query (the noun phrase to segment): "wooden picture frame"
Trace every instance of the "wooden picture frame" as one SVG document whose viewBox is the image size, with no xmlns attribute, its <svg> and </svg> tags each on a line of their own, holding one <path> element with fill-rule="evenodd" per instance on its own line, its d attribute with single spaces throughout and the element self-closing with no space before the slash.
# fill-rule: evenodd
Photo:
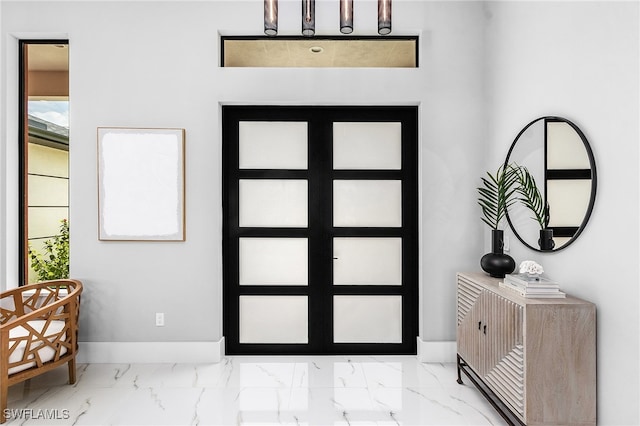
<svg viewBox="0 0 640 426">
<path fill-rule="evenodd" d="M 138 241 L 185 241 L 185 181 L 184 177 L 185 145 L 185 130 L 177 128 L 131 128 L 99 127 L 97 131 L 98 179 L 99 240 Z"/>
</svg>

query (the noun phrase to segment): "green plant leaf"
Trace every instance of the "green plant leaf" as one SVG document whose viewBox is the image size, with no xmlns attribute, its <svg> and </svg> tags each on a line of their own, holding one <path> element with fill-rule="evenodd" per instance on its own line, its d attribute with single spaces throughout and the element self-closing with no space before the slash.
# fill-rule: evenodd
<svg viewBox="0 0 640 426">
<path fill-rule="evenodd" d="M 39 281 L 65 278 L 69 278 L 69 228 L 67 219 L 62 219 L 60 227 L 60 233 L 51 240 L 46 240 L 43 244 L 45 253 L 41 254 L 36 250 L 29 246 L 28 254 L 31 261 L 31 267 L 36 274 Z"/>
<path fill-rule="evenodd" d="M 532 219 L 537 221 L 541 229 L 548 227 L 549 217 L 549 208 L 548 203 L 545 202 L 537 186 L 535 179 L 525 166 L 517 166 L 517 174 L 518 184 L 516 189 L 519 196 L 518 199 L 523 205 L 533 213 Z"/>
<path fill-rule="evenodd" d="M 483 216 L 481 218 L 491 229 L 498 229 L 506 214 L 507 208 L 515 202 L 514 197 L 516 190 L 515 186 L 518 181 L 515 168 L 510 165 L 501 165 L 494 175 L 488 172 L 486 177 L 481 177 L 482 186 L 477 188 L 479 197 L 478 202 L 481 208 Z"/>
</svg>

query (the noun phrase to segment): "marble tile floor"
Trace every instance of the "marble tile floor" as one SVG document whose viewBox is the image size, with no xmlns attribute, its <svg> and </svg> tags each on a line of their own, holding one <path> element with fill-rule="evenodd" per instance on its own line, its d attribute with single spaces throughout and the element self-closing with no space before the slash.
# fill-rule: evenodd
<svg viewBox="0 0 640 426">
<path fill-rule="evenodd" d="M 502 418 L 466 378 L 464 385 L 456 384 L 456 364 L 427 364 L 418 362 L 415 356 L 398 357 L 333 356 L 329 357 L 227 357 L 222 362 L 211 364 L 78 364 L 76 385 L 67 385 L 66 366 L 9 388 L 7 425 L 346 425 L 504 425 Z"/>
</svg>

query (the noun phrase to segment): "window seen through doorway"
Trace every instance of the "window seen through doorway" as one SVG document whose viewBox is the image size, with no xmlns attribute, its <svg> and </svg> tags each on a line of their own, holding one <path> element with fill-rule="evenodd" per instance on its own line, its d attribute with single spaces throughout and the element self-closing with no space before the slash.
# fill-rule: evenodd
<svg viewBox="0 0 640 426">
<path fill-rule="evenodd" d="M 20 271 L 22 284 L 68 277 L 69 261 L 69 241 L 68 236 L 69 220 L 69 111 L 68 82 L 68 43 L 64 41 L 22 41 L 20 51 L 21 77 L 21 108 L 22 114 L 20 126 L 21 180 L 21 205 L 20 226 L 21 244 Z"/>
</svg>

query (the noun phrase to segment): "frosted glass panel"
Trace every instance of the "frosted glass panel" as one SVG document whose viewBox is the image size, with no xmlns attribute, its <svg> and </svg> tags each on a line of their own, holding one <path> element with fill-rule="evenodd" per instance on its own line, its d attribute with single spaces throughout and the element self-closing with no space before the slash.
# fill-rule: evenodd
<svg viewBox="0 0 640 426">
<path fill-rule="evenodd" d="M 239 169 L 307 169 L 307 122 L 239 122 Z"/>
<path fill-rule="evenodd" d="M 333 252 L 334 260 L 334 285 L 402 285 L 402 238 L 334 238 Z"/>
<path fill-rule="evenodd" d="M 307 296 L 240 296 L 239 300 L 240 312 L 240 343 L 308 343 L 308 306 Z"/>
<path fill-rule="evenodd" d="M 334 122 L 333 127 L 333 161 L 334 169 L 370 169 L 397 170 L 401 169 L 401 123 L 391 122 Z"/>
<path fill-rule="evenodd" d="M 591 180 L 547 180 L 547 198 L 550 208 L 550 217 L 549 226 L 579 226 L 583 221 L 589 205 L 591 194 Z"/>
<path fill-rule="evenodd" d="M 290 180 L 280 179 L 266 180 L 240 179 L 239 184 L 239 227 L 306 227 L 308 222 L 307 217 L 308 211 L 307 180 Z"/>
<path fill-rule="evenodd" d="M 572 126 L 565 122 L 547 122 L 547 169 L 590 169 L 591 165 L 583 142 L 579 135 Z"/>
<path fill-rule="evenodd" d="M 239 245 L 240 258 L 239 263 L 239 285 L 308 285 L 308 240 L 304 238 L 239 238 Z"/>
<path fill-rule="evenodd" d="M 402 343 L 402 296 L 334 296 L 334 343 Z"/>
<path fill-rule="evenodd" d="M 553 240 L 555 244 L 555 247 L 556 249 L 563 246 L 571 241 L 572 237 L 554 237 Z"/>
<path fill-rule="evenodd" d="M 333 221 L 335 227 L 402 227 L 402 211 L 401 204 L 402 198 L 401 181 L 397 180 L 334 180 L 333 187 L 334 192 Z"/>
</svg>

